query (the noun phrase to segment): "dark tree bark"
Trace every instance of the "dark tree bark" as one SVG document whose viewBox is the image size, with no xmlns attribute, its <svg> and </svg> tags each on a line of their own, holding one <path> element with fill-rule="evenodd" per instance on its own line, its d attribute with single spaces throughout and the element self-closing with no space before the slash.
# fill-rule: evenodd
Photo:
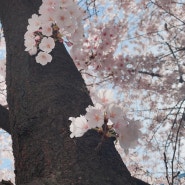
<svg viewBox="0 0 185 185">
<path fill-rule="evenodd" d="M 151 185 L 137 178 L 133 177 L 137 185 Z"/>
<path fill-rule="evenodd" d="M 7 98 L 9 109 L 9 120 L 13 142 L 13 152 L 15 159 L 15 172 L 17 185 L 109 185 L 134 185 L 135 183 L 119 155 L 115 149 L 113 141 L 110 139 L 103 143 L 101 149 L 97 151 L 96 148 L 101 139 L 99 135 L 93 131 L 90 131 L 81 138 L 75 139 L 70 139 L 69 124 L 68 118 L 78 116 L 85 113 L 85 108 L 92 103 L 82 77 L 76 68 L 71 58 L 63 45 L 58 43 L 52 53 L 53 61 L 45 66 L 35 63 L 35 58 L 28 55 L 24 50 L 24 38 L 23 36 L 26 31 L 27 23 L 28 18 L 34 13 L 36 13 L 41 2 L 40 0 L 0 0 L 0 16 L 4 31 L 6 41 L 7 53 L 7 74 L 6 78 L 7 86 Z"/>
<path fill-rule="evenodd" d="M 9 111 L 4 107 L 0 105 L 0 128 L 1 128 L 10 134 L 11 134 L 10 131 L 9 115 Z"/>
</svg>

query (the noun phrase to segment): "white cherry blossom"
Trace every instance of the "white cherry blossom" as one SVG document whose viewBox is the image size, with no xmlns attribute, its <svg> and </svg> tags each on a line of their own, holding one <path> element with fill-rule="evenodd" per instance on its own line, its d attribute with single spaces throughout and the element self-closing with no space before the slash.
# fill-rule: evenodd
<svg viewBox="0 0 185 185">
<path fill-rule="evenodd" d="M 121 106 L 114 104 L 110 104 L 107 109 L 107 116 L 113 123 L 117 121 L 117 119 L 122 119 L 123 117 L 123 111 L 121 107 Z"/>
<path fill-rule="evenodd" d="M 32 32 L 26 32 L 25 36 L 24 34 L 25 41 L 24 39 L 24 44 L 26 48 L 25 51 L 29 51 L 30 50 L 34 47 L 36 46 L 35 36 L 34 36 Z"/>
<path fill-rule="evenodd" d="M 114 101 L 114 94 L 112 90 L 108 89 L 109 90 L 104 89 L 100 89 L 97 94 L 97 97 L 96 97 L 98 102 L 106 105 L 107 104 L 113 103 Z"/>
<path fill-rule="evenodd" d="M 42 25 L 42 34 L 49 37 L 52 36 L 53 32 L 53 30 L 51 26 L 51 23 L 47 24 Z"/>
<path fill-rule="evenodd" d="M 64 9 L 60 10 L 59 10 L 55 13 L 55 17 L 56 23 L 60 28 L 64 28 L 73 24 L 71 18 L 71 17 L 68 11 Z"/>
<path fill-rule="evenodd" d="M 28 25 L 27 29 L 30 31 L 37 31 L 41 26 L 41 22 L 39 16 L 37 14 L 33 14 L 31 18 L 29 19 L 28 20 L 29 25 Z"/>
<path fill-rule="evenodd" d="M 31 55 L 35 55 L 37 52 L 37 48 L 38 47 L 34 46 L 28 50 L 29 54 Z"/>
<path fill-rule="evenodd" d="M 89 130 L 89 125 L 85 117 L 81 115 L 81 116 L 76 118 L 72 117 L 69 118 L 69 119 L 71 122 L 70 129 L 71 133 L 70 137 L 72 138 L 75 137 L 79 137 L 83 136 L 84 133 L 88 130 Z"/>
<path fill-rule="evenodd" d="M 101 127 L 104 123 L 104 111 L 102 111 L 101 106 L 100 108 L 98 104 L 97 106 L 93 107 L 95 106 L 90 106 L 86 109 L 87 111 L 87 112 L 85 116 L 88 121 L 89 125 L 90 129 L 91 128 Z"/>
<path fill-rule="evenodd" d="M 52 50 L 55 46 L 55 43 L 53 38 L 50 37 L 46 38 L 48 37 L 44 37 L 41 41 L 40 45 L 39 43 L 39 48 L 43 51 L 48 53 L 52 51 Z"/>
<path fill-rule="evenodd" d="M 45 52 L 39 52 L 37 56 L 36 57 L 36 62 L 42 64 L 40 65 L 45 65 L 50 62 L 52 61 L 52 56 L 49 54 Z"/>
<path fill-rule="evenodd" d="M 122 132 L 120 133 L 118 138 L 120 146 L 125 149 L 128 150 L 126 149 L 135 148 L 138 144 L 138 138 L 140 138 L 141 133 L 137 124 L 130 123 L 128 124 L 124 124 L 122 128 Z"/>
</svg>

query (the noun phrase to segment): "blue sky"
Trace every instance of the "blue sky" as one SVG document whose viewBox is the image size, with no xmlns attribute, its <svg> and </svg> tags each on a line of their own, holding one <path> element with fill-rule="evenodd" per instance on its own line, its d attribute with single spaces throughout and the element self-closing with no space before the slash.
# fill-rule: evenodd
<svg viewBox="0 0 185 185">
<path fill-rule="evenodd" d="M 8 169 L 12 168 L 12 163 L 9 159 L 5 159 L 1 162 L 3 163 L 0 165 L 0 170 L 2 169 L 6 169 L 4 168 Z"/>
</svg>

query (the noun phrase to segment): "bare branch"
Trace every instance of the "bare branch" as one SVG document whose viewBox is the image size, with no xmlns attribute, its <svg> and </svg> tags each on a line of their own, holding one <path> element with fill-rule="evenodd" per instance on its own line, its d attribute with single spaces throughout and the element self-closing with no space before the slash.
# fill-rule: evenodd
<svg viewBox="0 0 185 185">
<path fill-rule="evenodd" d="M 149 75 L 153 77 L 163 77 L 161 75 L 156 73 L 144 71 L 138 71 L 139 73 Z"/>
<path fill-rule="evenodd" d="M 168 164 L 166 156 L 166 155 L 165 151 L 163 154 L 164 156 L 164 160 L 166 172 L 166 178 L 169 185 L 170 185 L 169 177 L 168 168 Z"/>
</svg>

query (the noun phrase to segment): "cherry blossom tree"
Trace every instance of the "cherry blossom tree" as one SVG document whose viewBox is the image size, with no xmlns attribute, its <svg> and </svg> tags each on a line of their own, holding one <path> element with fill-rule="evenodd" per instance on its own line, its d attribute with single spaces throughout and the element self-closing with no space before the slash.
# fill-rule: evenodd
<svg viewBox="0 0 185 185">
<path fill-rule="evenodd" d="M 132 178 L 126 167 L 121 161 L 121 159 L 114 146 L 113 140 L 111 138 L 102 144 L 101 149 L 97 151 L 96 148 L 102 139 L 95 131 L 89 131 L 83 138 L 75 139 L 71 139 L 69 127 L 70 124 L 69 117 L 75 117 L 85 112 L 86 107 L 93 104 L 90 97 L 80 73 L 77 69 L 62 43 L 56 39 L 55 46 L 47 39 L 43 39 L 39 47 L 40 51 L 36 58 L 32 55 L 36 53 L 36 46 L 34 40 L 24 41 L 28 36 L 26 33 L 29 28 L 28 24 L 33 24 L 38 25 L 37 20 L 30 21 L 30 17 L 36 19 L 39 8 L 42 2 L 40 1 L 14 0 L 16 1 L 0 1 L 0 17 L 6 42 L 6 50 L 7 54 L 6 61 L 6 76 L 7 94 L 8 110 L 2 106 L 3 111 L 2 115 L 4 122 L 2 122 L 2 128 L 10 133 L 13 141 L 12 145 L 15 162 L 15 180 L 17 185 L 56 184 L 123 184 L 135 184 L 135 179 Z M 60 16 L 61 22 L 64 17 Z M 47 53 L 52 49 L 51 54 Z M 31 26 L 32 30 L 36 28 Z"/>
<path fill-rule="evenodd" d="M 113 0 L 106 1 L 102 0 L 75 0 L 39 0 L 32 2 L 25 0 L 16 0 L 6 1 L 0 0 L 0 18 L 3 27 L 7 53 L 6 66 L 7 106 L 5 101 L 4 106 L 1 106 L 1 121 L 0 126 L 11 135 L 13 143 L 13 152 L 15 160 L 15 176 L 17 185 L 56 184 L 102 184 L 138 184 L 143 182 L 131 176 L 124 164 L 125 163 L 132 174 L 148 182 L 156 184 L 165 183 L 174 185 L 177 181 L 183 184 L 180 174 L 185 170 L 183 165 L 185 158 L 183 153 L 184 137 L 184 36 L 184 15 L 185 3 L 180 0 L 176 1 L 152 0 L 129 1 Z M 2 64 L 2 76 L 5 76 L 5 59 Z M 156 171 L 162 170 L 162 175 L 152 173 Z M 106 90 L 111 87 L 115 90 Z M 70 56 L 65 48 L 70 52 Z M 117 153 L 114 143 L 119 153 Z"/>
</svg>

